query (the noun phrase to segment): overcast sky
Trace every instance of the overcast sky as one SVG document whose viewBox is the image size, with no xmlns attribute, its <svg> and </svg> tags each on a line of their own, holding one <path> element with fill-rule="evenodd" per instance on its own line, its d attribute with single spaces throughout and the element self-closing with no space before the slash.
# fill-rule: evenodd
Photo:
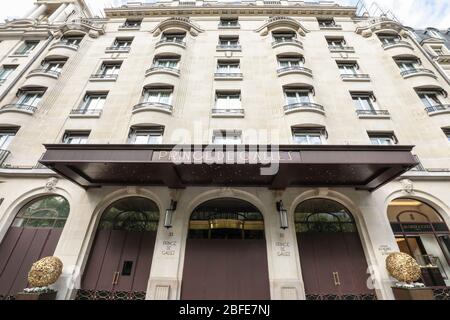
<svg viewBox="0 0 450 320">
<path fill-rule="evenodd" d="M 421 27 L 432 26 L 443 29 L 450 29 L 450 0 L 366 0 L 369 7 L 373 2 L 377 2 L 382 7 L 392 10 L 401 22 L 408 26 L 415 27 Z M 32 6 L 34 0 L 16 0 L 12 1 L 0 0 L 0 22 L 6 18 L 19 17 Z M 95 14 L 102 15 L 102 7 L 116 6 L 126 2 L 126 0 L 86 0 Z M 336 0 L 337 3 L 346 4 L 356 4 L 359 0 Z M 154 2 L 151 0 L 140 0 L 143 2 Z"/>
</svg>

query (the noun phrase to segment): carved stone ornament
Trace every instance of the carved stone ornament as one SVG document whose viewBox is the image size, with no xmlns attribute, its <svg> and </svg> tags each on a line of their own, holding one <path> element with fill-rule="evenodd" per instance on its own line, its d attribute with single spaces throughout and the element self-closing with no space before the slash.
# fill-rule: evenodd
<svg viewBox="0 0 450 320">
<path fill-rule="evenodd" d="M 390 275 L 397 280 L 401 282 L 412 283 L 419 280 L 421 277 L 421 269 L 419 265 L 415 259 L 408 254 L 399 252 L 395 252 L 390 254 L 386 259 L 386 268 Z"/>
<path fill-rule="evenodd" d="M 46 257 L 34 263 L 31 268 L 28 274 L 28 278 L 29 286 L 34 288 L 39 287 L 45 287 L 54 284 L 58 280 L 62 273 L 63 264 L 59 258 L 55 257 Z"/>
<path fill-rule="evenodd" d="M 404 179 L 400 181 L 402 188 L 403 191 L 409 194 L 413 193 L 414 191 L 414 186 L 412 181 L 408 179 Z"/>
<path fill-rule="evenodd" d="M 53 192 L 55 189 L 58 182 L 58 179 L 53 177 L 49 179 L 48 179 L 45 185 L 45 190 L 48 192 Z"/>
</svg>

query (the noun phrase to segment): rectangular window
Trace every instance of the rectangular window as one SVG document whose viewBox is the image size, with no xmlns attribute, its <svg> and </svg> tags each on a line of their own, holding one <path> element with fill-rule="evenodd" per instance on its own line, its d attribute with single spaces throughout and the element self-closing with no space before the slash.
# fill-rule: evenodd
<svg viewBox="0 0 450 320">
<path fill-rule="evenodd" d="M 220 21 L 219 26 L 224 27 L 239 27 L 238 18 L 221 18 Z"/>
<path fill-rule="evenodd" d="M 126 48 L 130 47 L 133 41 L 133 38 L 117 38 L 114 43 L 114 47 L 119 48 Z"/>
<path fill-rule="evenodd" d="M 335 47 L 342 47 L 346 46 L 346 42 L 344 38 L 338 37 L 340 38 L 326 38 L 328 45 L 328 46 Z"/>
<path fill-rule="evenodd" d="M 384 34 L 379 34 L 378 37 L 382 43 L 382 44 L 387 45 L 394 44 L 400 41 L 400 37 L 396 35 Z"/>
<path fill-rule="evenodd" d="M 358 74 L 359 67 L 357 63 L 342 63 L 338 62 L 337 64 L 341 75 L 354 75 Z"/>
<path fill-rule="evenodd" d="M 142 20 L 132 19 L 127 19 L 124 24 L 123 27 L 130 28 L 137 28 L 141 26 Z"/>
<path fill-rule="evenodd" d="M 397 59 L 396 62 L 401 71 L 408 71 L 417 69 L 418 63 L 420 63 L 416 60 L 409 59 L 405 60 Z"/>
<path fill-rule="evenodd" d="M 153 62 L 153 67 L 168 68 L 170 68 L 177 69 L 180 59 L 178 58 L 162 57 L 158 57 L 160 58 L 155 58 Z"/>
<path fill-rule="evenodd" d="M 103 62 L 99 71 L 99 74 L 103 76 L 113 76 L 118 75 L 120 69 L 122 64 L 122 62 Z"/>
<path fill-rule="evenodd" d="M 272 32 L 273 40 L 277 42 L 281 42 L 292 41 L 296 39 L 296 35 L 295 32 Z"/>
<path fill-rule="evenodd" d="M 437 106 L 442 104 L 439 98 L 438 99 L 438 94 L 435 92 L 433 92 L 429 91 L 431 92 L 419 92 L 418 94 L 422 102 L 427 108 Z"/>
<path fill-rule="evenodd" d="M 320 27 L 335 27 L 337 26 L 334 20 L 335 19 L 317 19 Z"/>
<path fill-rule="evenodd" d="M 61 141 L 65 144 L 86 144 L 90 134 L 91 133 L 87 131 L 77 132 L 73 131 L 69 131 L 64 134 L 63 141 Z"/>
<path fill-rule="evenodd" d="M 284 92 L 285 94 L 286 104 L 289 105 L 304 103 L 311 103 L 312 101 L 312 95 L 311 90 L 307 89 L 285 89 Z"/>
<path fill-rule="evenodd" d="M 134 144 L 161 144 L 163 136 L 164 131 L 164 127 L 138 127 L 130 129 L 129 143 Z"/>
<path fill-rule="evenodd" d="M 219 60 L 217 66 L 217 73 L 240 73 L 240 62 L 235 60 L 233 61 L 227 61 Z"/>
<path fill-rule="evenodd" d="M 357 110 L 370 111 L 376 110 L 375 109 L 373 103 L 374 102 L 374 98 L 372 94 L 368 93 L 356 94 L 352 93 L 351 95 Z"/>
<path fill-rule="evenodd" d="M 215 108 L 218 109 L 240 109 L 242 108 L 241 103 L 241 96 L 240 92 L 217 92 L 216 95 L 216 101 Z"/>
<path fill-rule="evenodd" d="M 304 62 L 303 58 L 299 56 L 300 57 L 291 56 L 293 57 L 285 56 L 281 56 L 277 58 L 280 69 L 281 68 L 298 67 L 303 67 Z"/>
<path fill-rule="evenodd" d="M 40 91 L 26 90 L 28 91 L 23 91 L 19 97 L 17 104 L 35 107 L 38 105 L 42 98 L 44 94 L 44 91 L 38 90 Z"/>
<path fill-rule="evenodd" d="M 323 129 L 314 129 L 294 128 L 292 131 L 293 139 L 294 143 L 302 145 L 321 145 L 325 139 Z"/>
<path fill-rule="evenodd" d="M 85 111 L 98 110 L 96 111 L 103 110 L 103 108 L 107 97 L 107 93 L 87 93 L 84 98 L 83 103 L 80 109 Z"/>
<path fill-rule="evenodd" d="M 155 103 L 159 103 L 169 105 L 171 104 L 171 101 L 173 90 L 172 88 L 150 88 L 144 90 L 143 102 Z"/>
<path fill-rule="evenodd" d="M 3 65 L 0 69 L 0 82 L 5 81 L 9 76 L 12 72 L 14 72 L 17 67 L 18 66 L 12 65 Z"/>
<path fill-rule="evenodd" d="M 53 72 L 60 73 L 66 61 L 60 60 L 59 61 L 55 60 L 44 60 L 42 63 L 42 69 L 47 72 L 48 71 Z"/>
<path fill-rule="evenodd" d="M 36 48 L 39 43 L 39 41 L 25 41 L 22 45 L 15 53 L 15 54 L 20 55 L 26 55 Z"/>
<path fill-rule="evenodd" d="M 171 42 L 175 42 L 180 43 L 184 41 L 186 34 L 187 33 L 163 33 L 161 40 Z"/>
<path fill-rule="evenodd" d="M 82 36 L 64 36 L 61 40 L 66 43 L 69 44 L 79 46 L 83 38 Z"/>
<path fill-rule="evenodd" d="M 15 136 L 17 132 L 17 130 L 7 129 L 3 129 L 1 130 L 0 131 L 0 150 L 7 150 L 11 142 Z"/>
<path fill-rule="evenodd" d="M 444 133 L 447 138 L 447 139 L 450 143 L 450 128 L 444 128 L 442 129 Z"/>
<path fill-rule="evenodd" d="M 227 46 L 234 47 L 239 45 L 239 38 L 237 37 L 219 37 L 219 45 L 223 46 Z"/>
<path fill-rule="evenodd" d="M 435 53 L 440 56 L 445 55 L 444 50 L 442 46 L 437 47 L 433 46 L 432 48 Z"/>
<path fill-rule="evenodd" d="M 239 131 L 225 131 L 219 130 L 221 131 L 214 131 L 212 141 L 213 144 L 224 145 L 235 145 L 242 144 L 242 133 Z"/>
<path fill-rule="evenodd" d="M 368 135 L 370 139 L 372 145 L 394 145 L 398 143 L 397 139 L 393 133 L 392 132 L 386 133 L 368 132 Z"/>
</svg>

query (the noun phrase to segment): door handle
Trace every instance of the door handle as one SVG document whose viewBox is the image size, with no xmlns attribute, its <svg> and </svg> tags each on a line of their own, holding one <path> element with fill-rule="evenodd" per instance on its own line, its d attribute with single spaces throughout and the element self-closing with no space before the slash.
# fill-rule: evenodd
<svg viewBox="0 0 450 320">
<path fill-rule="evenodd" d="M 335 286 L 340 286 L 341 284 L 339 276 L 339 273 L 337 272 L 333 272 L 333 278 Z"/>
<path fill-rule="evenodd" d="M 117 285 L 118 283 L 119 278 L 120 274 L 120 272 L 115 272 L 113 276 L 112 285 Z"/>
</svg>

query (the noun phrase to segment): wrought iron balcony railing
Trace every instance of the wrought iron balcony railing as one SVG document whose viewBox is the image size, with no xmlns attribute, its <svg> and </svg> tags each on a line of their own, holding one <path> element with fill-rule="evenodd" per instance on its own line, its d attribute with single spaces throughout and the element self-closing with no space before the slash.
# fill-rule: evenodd
<svg viewBox="0 0 450 320">
<path fill-rule="evenodd" d="M 341 30 L 342 28 L 342 26 L 337 24 L 321 24 L 319 25 L 320 29 L 331 30 Z"/>
<path fill-rule="evenodd" d="M 285 113 L 287 113 L 299 110 L 310 109 L 314 109 L 318 110 L 322 112 L 325 110 L 323 106 L 315 103 L 309 102 L 297 102 L 299 103 L 294 103 L 286 105 L 283 108 Z"/>
<path fill-rule="evenodd" d="M 355 51 L 354 47 L 342 45 L 329 45 L 329 50 L 332 52 L 353 52 Z"/>
<path fill-rule="evenodd" d="M 131 30 L 140 29 L 141 25 L 140 24 L 134 25 L 133 25 L 124 24 L 119 26 L 119 30 Z"/>
<path fill-rule="evenodd" d="M 219 23 L 218 28 L 221 29 L 238 29 L 240 28 L 240 24 L 238 23 L 230 23 L 232 24 L 228 23 L 229 24 L 225 23 Z"/>
<path fill-rule="evenodd" d="M 239 79 L 243 78 L 243 74 L 241 73 L 232 73 L 220 72 L 216 72 L 214 75 L 215 78 L 235 79 Z"/>
<path fill-rule="evenodd" d="M 240 51 L 242 48 L 240 44 L 224 45 L 226 44 L 220 44 L 215 48 L 218 50 L 223 50 L 236 51 Z"/>
<path fill-rule="evenodd" d="M 142 111 L 140 110 L 148 108 L 151 109 L 155 109 L 160 110 L 164 112 L 171 113 L 173 112 L 173 106 L 165 103 L 155 102 L 145 102 L 138 104 L 133 107 L 133 112 Z"/>
<path fill-rule="evenodd" d="M 388 110 L 356 110 L 357 115 L 360 116 L 389 116 L 390 114 Z"/>
<path fill-rule="evenodd" d="M 11 153 L 9 152 L 11 151 L 0 149 L 0 166 L 1 168 L 4 164 L 4 163 Z"/>
<path fill-rule="evenodd" d="M 425 108 L 425 109 L 428 114 L 436 112 L 445 111 L 449 111 L 450 113 L 450 105 L 446 105 L 440 104 L 442 105 L 436 105 Z"/>
<path fill-rule="evenodd" d="M 8 104 L 0 108 L 0 112 L 5 111 L 22 111 L 30 113 L 34 113 L 37 109 L 37 107 L 29 105 L 23 104 Z"/>
<path fill-rule="evenodd" d="M 58 47 L 64 47 L 69 48 L 73 50 L 78 50 L 80 45 L 71 43 L 67 40 L 59 40 L 61 41 L 56 42 L 53 44 L 52 44 L 51 48 Z"/>
<path fill-rule="evenodd" d="M 109 80 L 117 80 L 118 76 L 118 74 L 103 74 L 99 73 L 101 74 L 92 74 L 90 78 L 96 80 L 100 79 Z"/>
<path fill-rule="evenodd" d="M 367 74 L 341 74 L 341 78 L 344 80 L 355 79 L 366 80 L 370 79 L 370 76 Z"/>
<path fill-rule="evenodd" d="M 291 72 L 297 72 L 306 74 L 310 76 L 312 76 L 312 70 L 308 68 L 299 66 L 291 66 L 287 67 L 282 67 L 278 69 L 277 68 L 277 73 L 280 74 Z"/>
<path fill-rule="evenodd" d="M 397 39 L 393 40 L 395 41 L 387 42 L 388 43 L 384 42 L 383 41 L 382 46 L 385 50 L 386 49 L 393 47 L 400 46 L 407 47 L 411 49 L 413 49 L 412 45 L 408 42 L 403 40 Z"/>
<path fill-rule="evenodd" d="M 419 74 L 434 75 L 434 72 L 428 69 L 420 68 L 418 69 L 413 69 L 405 70 L 401 72 L 401 76 L 405 77 L 410 75 Z"/>
<path fill-rule="evenodd" d="M 39 69 L 35 69 L 29 72 L 29 75 L 43 74 L 47 74 L 56 78 L 58 78 L 59 77 L 61 73 L 60 71 L 50 70 L 43 68 L 37 68 Z"/>
<path fill-rule="evenodd" d="M 302 48 L 303 48 L 303 46 L 302 42 L 296 39 L 292 38 L 293 39 L 275 39 L 272 43 L 272 47 L 273 47 L 285 44 L 293 44 Z"/>
<path fill-rule="evenodd" d="M 244 116 L 244 109 L 223 109 L 213 108 L 212 111 L 212 115 L 215 116 Z"/>
<path fill-rule="evenodd" d="M 129 52 L 131 48 L 130 46 L 111 46 L 106 48 L 106 52 Z"/>
<path fill-rule="evenodd" d="M 95 116 L 99 116 L 101 115 L 103 110 L 101 109 L 73 109 L 70 113 L 70 115 L 74 115 L 74 116 L 78 115 Z"/>
<path fill-rule="evenodd" d="M 177 74 L 178 75 L 180 74 L 180 70 L 178 68 L 162 66 L 153 66 L 146 70 L 146 74 L 148 74 L 159 71 L 164 71 Z"/>
</svg>

